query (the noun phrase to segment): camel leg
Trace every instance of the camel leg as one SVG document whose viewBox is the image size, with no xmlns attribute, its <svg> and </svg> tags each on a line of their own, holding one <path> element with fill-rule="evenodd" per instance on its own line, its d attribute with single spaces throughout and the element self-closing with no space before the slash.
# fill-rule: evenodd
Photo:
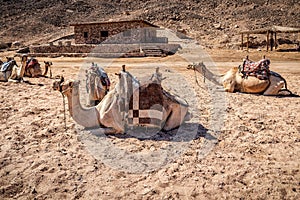
<svg viewBox="0 0 300 200">
<path fill-rule="evenodd" d="M 263 95 L 277 95 L 279 91 L 283 88 L 284 84 L 284 81 L 279 77 L 274 76 L 270 76 L 270 84 L 266 91 L 265 91 Z"/>
</svg>

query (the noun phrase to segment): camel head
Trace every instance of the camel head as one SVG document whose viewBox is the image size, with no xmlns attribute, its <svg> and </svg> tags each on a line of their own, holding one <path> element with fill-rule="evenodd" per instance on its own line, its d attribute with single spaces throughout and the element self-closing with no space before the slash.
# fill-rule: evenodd
<svg viewBox="0 0 300 200">
<path fill-rule="evenodd" d="M 52 64 L 52 62 L 50 61 L 44 61 L 45 66 L 46 66 L 50 67 Z"/>
<path fill-rule="evenodd" d="M 72 89 L 74 85 L 74 81 L 72 80 L 70 80 L 64 81 L 64 77 L 62 76 L 58 76 L 57 78 L 56 76 L 56 80 L 53 83 L 53 90 L 59 91 L 63 94 L 67 92 L 71 92 Z"/>
<path fill-rule="evenodd" d="M 12 67 L 14 66 L 18 67 L 18 66 L 15 60 L 12 58 L 12 59 L 8 61 Z"/>
<path fill-rule="evenodd" d="M 29 59 L 28 58 L 27 54 L 23 54 L 21 58 L 21 62 L 25 62 Z"/>
<path fill-rule="evenodd" d="M 194 70 L 198 68 L 201 69 L 205 67 L 206 67 L 203 62 L 202 60 L 201 62 L 197 63 L 193 63 L 188 65 L 187 68 L 187 69 L 191 69 Z"/>
</svg>

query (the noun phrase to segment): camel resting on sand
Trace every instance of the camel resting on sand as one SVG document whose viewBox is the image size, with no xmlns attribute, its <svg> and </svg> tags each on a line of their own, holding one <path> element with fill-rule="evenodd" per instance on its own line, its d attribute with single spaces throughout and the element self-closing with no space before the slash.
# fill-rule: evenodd
<svg viewBox="0 0 300 200">
<path fill-rule="evenodd" d="M 37 59 L 33 58 L 28 59 L 27 55 L 23 55 L 22 57 L 22 61 L 25 60 L 25 62 L 22 62 L 22 65 L 25 65 L 25 71 L 24 76 L 29 77 L 46 77 L 47 74 L 49 69 L 50 69 L 50 78 L 52 78 L 52 74 L 51 69 L 52 62 L 44 62 L 45 66 L 45 70 L 43 74 L 42 69 L 40 65 L 40 64 Z"/>
<path fill-rule="evenodd" d="M 97 105 L 104 97 L 108 92 L 110 88 L 110 81 L 108 76 L 104 69 L 100 67 L 93 63 L 92 64 L 90 68 L 86 70 L 86 88 L 88 95 L 88 106 L 90 106 Z"/>
<path fill-rule="evenodd" d="M 288 91 L 292 94 L 287 88 L 286 80 L 279 74 L 275 72 L 271 71 L 269 73 L 268 78 L 264 79 L 260 79 L 254 76 L 244 76 L 239 68 L 240 67 L 233 67 L 223 75 L 216 75 L 206 68 L 203 62 L 199 63 L 190 65 L 189 64 L 188 69 L 192 69 L 197 71 L 215 84 L 222 86 L 226 92 L 237 92 L 257 94 L 270 95 L 278 95 L 280 91 Z"/>
<path fill-rule="evenodd" d="M 0 71 L 0 81 L 6 82 L 8 81 L 19 82 L 23 80 L 24 70 L 23 66 L 21 66 L 19 67 L 14 59 L 8 59 L 8 62 L 2 63 Z"/>
<path fill-rule="evenodd" d="M 109 91 L 108 93 L 97 106 L 87 108 L 83 108 L 80 103 L 79 96 L 79 81 L 68 81 L 64 82 L 63 79 L 53 82 L 53 89 L 59 91 L 68 98 L 69 111 L 74 121 L 86 128 L 91 128 L 104 127 L 107 133 L 123 133 L 131 127 L 153 127 L 168 131 L 179 127 L 189 115 L 188 110 L 188 105 L 186 101 L 165 91 L 161 86 L 161 75 L 158 71 L 149 79 L 139 81 L 126 71 L 125 72 L 125 66 L 119 75 L 119 81 L 113 90 Z"/>
</svg>

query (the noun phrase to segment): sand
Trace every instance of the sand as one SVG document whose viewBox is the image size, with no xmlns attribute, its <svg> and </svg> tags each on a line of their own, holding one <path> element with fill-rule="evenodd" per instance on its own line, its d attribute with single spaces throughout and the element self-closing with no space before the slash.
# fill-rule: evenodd
<svg viewBox="0 0 300 200">
<path fill-rule="evenodd" d="M 64 123 L 64 111 L 62 95 L 58 92 L 52 90 L 53 79 L 45 78 L 24 78 L 32 84 L 0 83 L 0 133 L 0 199 L 227 199 L 300 199 L 300 98 L 286 97 L 273 97 L 236 93 L 225 93 L 213 87 L 197 73 L 198 86 L 195 81 L 195 73 L 185 69 L 186 65 L 177 55 L 164 58 L 137 58 L 115 59 L 107 69 L 113 85 L 118 81 L 114 73 L 119 71 L 121 65 L 125 63 L 132 74 L 140 74 L 145 62 L 150 66 L 148 71 L 152 71 L 151 62 L 162 66 L 163 77 L 167 77 L 164 87 L 184 98 L 188 101 L 194 118 L 186 123 L 180 130 L 144 138 L 139 138 L 129 134 L 121 135 L 96 135 L 91 131 L 83 131 L 66 112 L 66 130 Z M 300 94 L 300 68 L 299 53 L 266 53 L 271 59 L 271 68 L 286 78 L 289 89 L 295 93 Z M 37 58 L 42 63 L 45 59 L 53 62 L 52 70 L 54 75 L 64 74 L 66 78 L 78 79 L 78 70 L 89 61 L 82 58 Z M 244 52 L 225 52 L 221 54 L 210 52 L 218 67 L 218 72 L 223 72 L 230 67 L 239 63 Z M 262 53 L 252 52 L 249 56 L 258 60 Z"/>
</svg>

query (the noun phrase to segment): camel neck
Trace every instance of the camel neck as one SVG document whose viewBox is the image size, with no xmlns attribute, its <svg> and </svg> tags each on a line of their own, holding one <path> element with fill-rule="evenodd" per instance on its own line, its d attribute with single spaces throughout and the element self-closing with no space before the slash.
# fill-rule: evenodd
<svg viewBox="0 0 300 200">
<path fill-rule="evenodd" d="M 84 127 L 89 128 L 95 127 L 99 127 L 100 124 L 99 119 L 99 114 L 96 108 L 97 107 L 83 108 L 80 102 L 79 87 L 79 83 L 75 83 L 71 92 L 66 93 L 68 100 L 68 105 L 70 114 L 74 120 L 76 122 Z"/>
<path fill-rule="evenodd" d="M 19 75 L 18 73 L 19 78 L 23 78 L 25 72 L 26 62 L 27 61 L 22 61 L 21 69 L 20 70 Z"/>
<path fill-rule="evenodd" d="M 221 77 L 213 73 L 208 69 L 207 70 L 206 66 L 197 66 L 196 65 L 195 70 L 202 74 L 206 78 L 215 84 L 220 85 L 222 85 L 221 78 Z"/>
</svg>

